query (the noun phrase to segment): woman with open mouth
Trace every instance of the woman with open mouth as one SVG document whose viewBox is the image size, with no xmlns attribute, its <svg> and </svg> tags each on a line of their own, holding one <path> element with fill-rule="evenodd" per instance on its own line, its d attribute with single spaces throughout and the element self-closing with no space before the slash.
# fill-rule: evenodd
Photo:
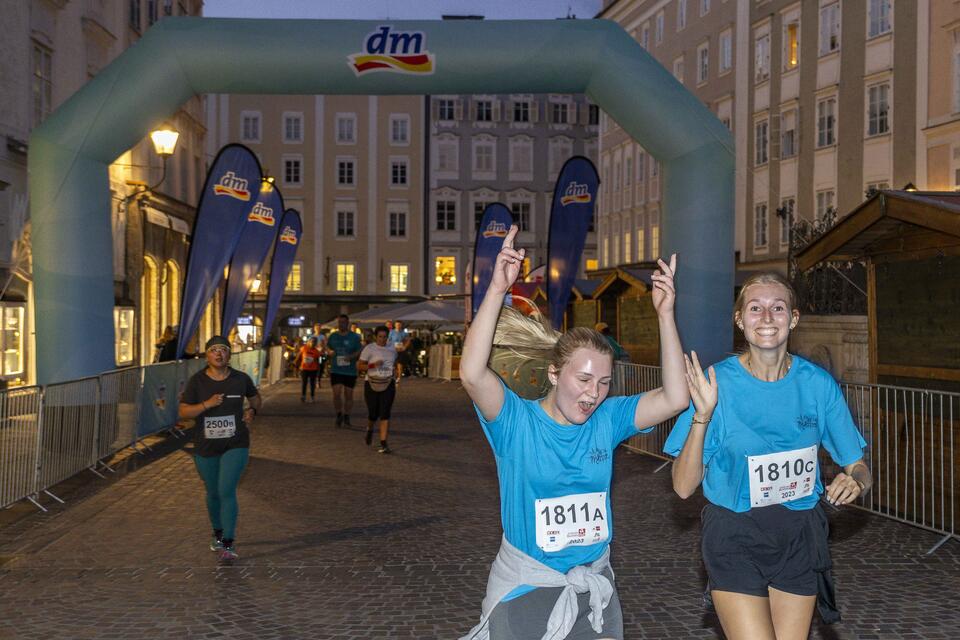
<svg viewBox="0 0 960 640">
<path fill-rule="evenodd" d="M 511 226 L 496 260 L 490 285 L 467 335 L 460 364 L 460 378 L 473 402 L 483 429 L 496 458 L 500 485 L 503 538 L 489 576 L 480 622 L 465 638 L 598 640 L 623 638 L 622 614 L 609 563 L 609 546 L 613 532 L 610 503 L 613 450 L 624 440 L 649 429 L 686 408 L 689 401 L 680 342 L 674 318 L 676 255 L 667 263 L 659 261 L 660 269 L 652 277 L 652 300 L 659 322 L 664 386 L 645 394 L 607 399 L 613 368 L 613 349 L 603 335 L 591 328 L 576 327 L 561 335 L 544 324 L 502 304 L 518 275 L 525 253 L 513 247 L 518 227 Z M 513 392 L 488 365 L 493 344 L 527 358 L 549 362 L 546 373 L 550 387 L 545 397 L 526 401 Z"/>
</svg>

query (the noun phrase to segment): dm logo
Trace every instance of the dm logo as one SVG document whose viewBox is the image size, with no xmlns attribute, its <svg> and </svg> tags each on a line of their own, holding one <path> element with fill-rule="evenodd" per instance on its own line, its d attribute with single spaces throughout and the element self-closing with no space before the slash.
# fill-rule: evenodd
<svg viewBox="0 0 960 640">
<path fill-rule="evenodd" d="M 285 226 L 280 234 L 279 241 L 290 244 L 296 246 L 297 244 L 297 236 L 295 231 L 289 226 Z"/>
<path fill-rule="evenodd" d="M 271 227 L 275 225 L 275 222 L 272 208 L 266 206 L 261 202 L 257 202 L 248 215 L 248 221 L 258 222 Z"/>
<path fill-rule="evenodd" d="M 491 220 L 482 234 L 484 238 L 496 237 L 505 238 L 507 234 L 508 230 L 504 223 Z"/>
<path fill-rule="evenodd" d="M 214 186 L 213 191 L 215 195 L 224 195 L 244 201 L 249 201 L 250 197 L 250 193 L 247 180 L 236 176 L 233 171 L 227 171 Z"/>
<path fill-rule="evenodd" d="M 377 30 L 369 34 L 365 39 L 362 53 L 348 55 L 348 60 L 356 75 L 360 76 L 370 72 L 380 71 L 420 75 L 431 75 L 434 71 L 434 56 L 425 49 L 425 34 L 421 32 L 409 32 L 393 31 L 390 26 L 380 26 Z"/>
<path fill-rule="evenodd" d="M 586 204 L 591 202 L 591 197 L 586 184 L 580 184 L 572 180 L 565 190 L 560 201 L 562 206 L 566 206 L 573 203 Z"/>
</svg>

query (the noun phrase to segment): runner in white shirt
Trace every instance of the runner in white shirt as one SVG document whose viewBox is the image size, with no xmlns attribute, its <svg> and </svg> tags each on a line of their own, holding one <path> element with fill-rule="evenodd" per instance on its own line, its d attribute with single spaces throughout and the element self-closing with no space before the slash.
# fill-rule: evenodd
<svg viewBox="0 0 960 640">
<path fill-rule="evenodd" d="M 364 396 L 368 409 L 368 425 L 365 437 L 366 444 L 371 445 L 375 423 L 379 420 L 380 445 L 378 452 L 384 454 L 391 453 L 387 440 L 391 410 L 396 394 L 396 382 L 401 374 L 397 361 L 398 351 L 391 345 L 387 345 L 389 331 L 386 326 L 378 326 L 375 330 L 375 342 L 365 345 L 359 357 L 360 372 L 366 372 L 366 380 L 364 388 Z"/>
</svg>

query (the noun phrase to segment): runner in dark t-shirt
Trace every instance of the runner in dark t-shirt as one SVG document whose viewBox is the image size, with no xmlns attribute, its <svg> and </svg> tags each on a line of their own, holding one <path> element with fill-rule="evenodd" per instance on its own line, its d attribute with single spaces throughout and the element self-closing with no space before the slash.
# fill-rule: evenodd
<svg viewBox="0 0 960 640">
<path fill-rule="evenodd" d="M 210 549 L 219 552 L 219 560 L 232 561 L 238 557 L 234 545 L 234 538 L 238 510 L 236 489 L 247 463 L 249 452 L 249 425 L 260 408 L 261 400 L 255 385 L 248 375 L 229 367 L 230 351 L 229 342 L 221 336 L 215 336 L 206 343 L 207 367 L 190 378 L 182 395 L 179 410 L 180 418 L 197 419 L 196 449 L 194 459 L 198 471 L 206 486 L 206 503 L 214 534 Z M 244 398 L 248 398 L 249 406 L 244 410 Z"/>
</svg>

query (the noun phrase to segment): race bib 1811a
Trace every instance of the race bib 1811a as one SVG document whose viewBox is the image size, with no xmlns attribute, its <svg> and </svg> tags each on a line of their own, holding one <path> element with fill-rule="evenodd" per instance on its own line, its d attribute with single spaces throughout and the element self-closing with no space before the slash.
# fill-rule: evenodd
<svg viewBox="0 0 960 640">
<path fill-rule="evenodd" d="M 536 543 L 545 552 L 558 551 L 568 546 L 584 546 L 603 542 L 609 538 L 608 520 L 606 508 L 606 492 L 597 492 L 571 495 L 553 498 L 535 500 L 536 526 Z"/>
<path fill-rule="evenodd" d="M 814 489 L 817 475 L 817 444 L 805 448 L 756 456 L 748 456 L 748 465 L 750 477 L 750 493 L 751 507 L 760 507 L 792 501 L 811 495 Z"/>
<path fill-rule="evenodd" d="M 231 415 L 211 417 L 204 417 L 204 435 L 206 439 L 219 439 L 230 438 L 234 436 L 236 432 L 236 426 L 235 415 Z"/>
</svg>

